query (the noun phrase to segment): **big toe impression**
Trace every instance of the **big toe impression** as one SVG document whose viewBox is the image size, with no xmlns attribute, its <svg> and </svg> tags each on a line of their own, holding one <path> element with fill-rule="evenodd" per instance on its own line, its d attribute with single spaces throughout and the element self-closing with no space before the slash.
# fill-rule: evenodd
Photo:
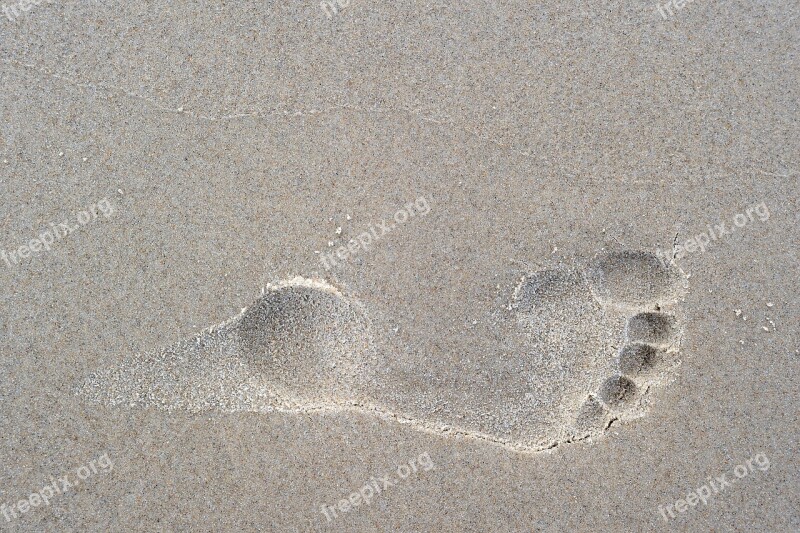
<svg viewBox="0 0 800 533">
<path fill-rule="evenodd" d="M 650 252 L 629 250 L 604 254 L 596 259 L 589 269 L 589 277 L 595 296 L 604 304 L 620 304 L 632 306 L 654 306 L 660 303 L 676 302 L 682 293 L 682 281 L 680 272 L 677 268 Z"/>
</svg>

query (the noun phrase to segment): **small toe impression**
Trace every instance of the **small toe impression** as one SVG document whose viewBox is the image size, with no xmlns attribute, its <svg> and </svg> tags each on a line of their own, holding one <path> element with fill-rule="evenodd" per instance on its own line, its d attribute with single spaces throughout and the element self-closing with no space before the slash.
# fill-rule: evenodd
<svg viewBox="0 0 800 533">
<path fill-rule="evenodd" d="M 626 338 L 628 342 L 635 342 L 651 344 L 661 346 L 667 346 L 671 344 L 675 341 L 676 333 L 676 321 L 674 317 L 665 313 L 655 312 L 647 312 L 637 314 L 629 319 L 626 328 Z"/>
<path fill-rule="evenodd" d="M 576 416 L 575 423 L 575 427 L 580 435 L 591 433 L 597 433 L 604 429 L 609 412 L 607 408 L 599 401 L 594 397 L 590 396 L 583 404 L 580 408 Z"/>
<path fill-rule="evenodd" d="M 623 251 L 606 254 L 598 258 L 588 271 L 590 281 L 596 297 L 605 304 L 614 303 L 632 306 L 652 306 L 659 303 L 677 301 L 682 291 L 681 275 L 676 268 L 652 253 L 641 251 Z"/>
<path fill-rule="evenodd" d="M 664 362 L 664 352 L 656 347 L 647 344 L 639 343 L 634 343 L 625 346 L 619 356 L 619 364 L 621 373 L 624 375 L 634 379 L 641 378 L 647 378 L 656 375 L 663 370 Z"/>
<path fill-rule="evenodd" d="M 599 393 L 600 397 L 611 409 L 618 410 L 624 410 L 633 406 L 638 396 L 639 392 L 638 388 L 633 381 L 624 376 L 615 376 L 606 380 L 602 386 Z"/>
</svg>

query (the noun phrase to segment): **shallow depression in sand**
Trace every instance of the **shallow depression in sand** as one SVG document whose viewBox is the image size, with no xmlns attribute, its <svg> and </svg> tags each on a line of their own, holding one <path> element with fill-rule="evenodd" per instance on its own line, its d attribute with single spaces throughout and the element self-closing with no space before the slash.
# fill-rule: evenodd
<svg viewBox="0 0 800 533">
<path fill-rule="evenodd" d="M 595 295 L 605 304 L 617 304 L 633 306 L 650 307 L 663 303 L 677 300 L 683 289 L 682 277 L 677 269 L 650 252 L 634 250 L 626 250 L 600 255 L 587 270 Z"/>
<path fill-rule="evenodd" d="M 633 419 L 645 413 L 648 392 L 670 365 L 665 363 L 677 347 L 677 319 L 667 311 L 654 311 L 647 305 L 672 305 L 680 287 L 675 272 L 641 251 L 605 254 L 585 268 L 577 265 L 552 268 L 524 275 L 501 314 L 508 338 L 501 349 L 456 366 L 447 358 L 430 357 L 414 373 L 396 352 L 379 352 L 377 346 L 386 346 L 376 335 L 365 305 L 324 281 L 299 277 L 270 285 L 256 301 L 238 315 L 191 338 L 159 350 L 128 357 L 119 366 L 90 376 L 78 389 L 83 396 L 108 404 L 194 411 L 306 411 L 354 409 L 444 435 L 473 437 L 523 451 L 544 449 L 555 444 L 601 434 L 615 420 Z"/>
<path fill-rule="evenodd" d="M 297 401 L 315 402 L 346 399 L 349 384 L 363 378 L 364 366 L 371 350 L 369 322 L 362 308 L 336 291 L 321 285 L 291 284 L 270 290 L 227 328 L 235 337 L 239 352 L 251 369 L 271 385 L 279 395 L 291 397 Z"/>
<path fill-rule="evenodd" d="M 268 287 L 263 296 L 238 316 L 204 331 L 189 340 L 180 341 L 161 350 L 139 354 L 125 359 L 117 368 L 92 375 L 79 388 L 80 392 L 91 399 L 114 405 L 149 406 L 166 409 L 244 411 L 259 411 L 275 409 L 297 409 L 342 401 L 350 396 L 352 387 L 370 373 L 366 363 L 372 351 L 370 324 L 362 308 L 331 286 L 317 280 L 296 278 Z"/>
</svg>

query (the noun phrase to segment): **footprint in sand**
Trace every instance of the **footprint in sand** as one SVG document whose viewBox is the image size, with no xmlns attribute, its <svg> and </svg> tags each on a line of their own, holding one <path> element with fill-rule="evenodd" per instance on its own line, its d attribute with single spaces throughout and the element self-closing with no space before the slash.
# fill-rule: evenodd
<svg viewBox="0 0 800 533">
<path fill-rule="evenodd" d="M 93 374 L 77 388 L 80 395 L 105 404 L 197 412 L 361 410 L 426 431 L 477 438 L 520 451 L 535 451 L 602 433 L 615 421 L 640 417 L 649 405 L 651 388 L 667 382 L 676 367 L 680 327 L 673 308 L 683 293 L 685 280 L 678 269 L 645 252 L 627 251 L 602 255 L 587 264 L 540 271 L 524 277 L 501 314 L 514 350 L 510 355 L 490 354 L 469 367 L 453 368 L 445 359 L 427 358 L 425 371 L 412 372 L 377 340 L 366 306 L 323 281 L 298 278 L 269 286 L 262 297 L 235 317 L 165 349 L 127 358 L 119 367 Z"/>
<path fill-rule="evenodd" d="M 368 366 L 372 349 L 370 323 L 362 306 L 325 282 L 299 278 L 269 286 L 262 297 L 235 317 L 221 324 L 213 326 L 192 338 L 156 351 L 141 354 L 125 359 L 119 367 L 93 374 L 79 388 L 79 394 L 107 404 L 134 407 L 150 407 L 197 412 L 216 410 L 229 412 L 244 411 L 299 410 L 341 403 L 352 397 L 351 388 L 370 374 Z"/>
</svg>

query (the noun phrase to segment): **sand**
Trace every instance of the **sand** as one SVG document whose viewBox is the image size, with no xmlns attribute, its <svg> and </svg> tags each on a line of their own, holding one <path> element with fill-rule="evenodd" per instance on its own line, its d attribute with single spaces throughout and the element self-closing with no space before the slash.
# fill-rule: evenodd
<svg viewBox="0 0 800 533">
<path fill-rule="evenodd" d="M 0 18 L 0 181 L 4 210 L 0 221 L 1 375 L 0 528 L 23 531 L 788 531 L 800 530 L 798 462 L 798 171 L 798 7 L 790 2 L 724 4 L 698 1 L 659 12 L 658 4 L 329 4 L 41 3 Z"/>
</svg>

